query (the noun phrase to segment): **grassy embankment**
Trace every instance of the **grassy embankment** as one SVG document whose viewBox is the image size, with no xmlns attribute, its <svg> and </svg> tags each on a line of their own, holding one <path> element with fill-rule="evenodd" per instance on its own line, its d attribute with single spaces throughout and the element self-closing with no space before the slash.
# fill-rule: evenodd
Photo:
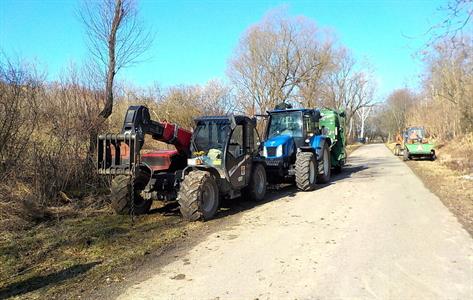
<svg viewBox="0 0 473 300">
<path fill-rule="evenodd" d="M 39 225 L 27 231 L 9 233 L 3 232 L 0 241 L 0 298 L 15 296 L 32 299 L 41 298 L 72 298 L 99 287 L 125 280 L 132 265 L 138 263 L 149 255 L 185 236 L 189 230 L 199 227 L 202 223 L 184 223 L 176 212 L 166 216 L 159 212 L 144 216 L 136 217 L 133 224 L 130 217 L 113 215 L 106 211 L 90 216 L 85 216 L 53 221 Z"/>
</svg>

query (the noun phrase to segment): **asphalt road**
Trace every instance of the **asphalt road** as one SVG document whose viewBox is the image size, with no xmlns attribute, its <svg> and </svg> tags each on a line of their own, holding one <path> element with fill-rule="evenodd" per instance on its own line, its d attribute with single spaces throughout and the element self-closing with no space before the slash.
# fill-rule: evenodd
<svg viewBox="0 0 473 300">
<path fill-rule="evenodd" d="M 366 145 L 354 152 L 344 173 L 335 177 L 332 183 L 311 192 L 301 192 L 277 199 L 240 213 L 238 221 L 234 226 L 216 232 L 158 270 L 148 279 L 127 289 L 118 299 L 347 299 L 473 299 L 473 240 L 436 196 L 429 191 L 407 166 L 383 145 Z"/>
</svg>

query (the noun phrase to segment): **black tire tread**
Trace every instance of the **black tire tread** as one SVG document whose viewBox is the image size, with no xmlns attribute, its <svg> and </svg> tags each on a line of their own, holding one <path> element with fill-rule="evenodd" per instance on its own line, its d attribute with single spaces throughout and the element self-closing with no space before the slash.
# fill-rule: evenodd
<svg viewBox="0 0 473 300">
<path fill-rule="evenodd" d="M 406 161 L 410 160 L 409 159 L 409 153 L 406 147 L 404 150 L 403 156 L 403 160 Z"/>
<path fill-rule="evenodd" d="M 201 187 L 203 183 L 207 180 L 211 179 L 210 173 L 205 171 L 195 170 L 197 171 L 191 171 L 184 179 L 181 183 L 180 188 L 177 199 L 180 207 L 180 211 L 184 219 L 190 221 L 195 221 L 200 220 L 205 218 L 204 213 L 201 208 Z"/>
<path fill-rule="evenodd" d="M 120 215 L 125 215 L 131 213 L 131 190 L 130 177 L 125 175 L 120 175 L 115 177 L 112 181 L 111 186 L 111 206 L 116 213 Z M 152 200 L 148 200 L 138 199 L 142 201 L 141 205 L 135 205 L 134 209 L 134 213 L 137 215 L 144 214 L 148 213 L 150 209 L 152 204 Z M 135 198 L 140 196 L 135 193 Z"/>
<path fill-rule="evenodd" d="M 114 210 L 117 214 L 128 214 L 129 212 L 128 206 L 129 190 L 128 183 L 129 185 L 129 177 L 121 175 L 114 178 L 111 183 L 111 205 Z"/>
<path fill-rule="evenodd" d="M 309 167 L 311 160 L 315 160 L 313 152 L 301 152 L 297 154 L 295 168 L 295 177 L 296 185 L 299 189 L 304 191 L 308 191 L 314 188 L 314 183 L 310 183 L 310 169 Z M 317 172 L 317 166 L 314 162 L 315 171 L 313 172 Z"/>
<path fill-rule="evenodd" d="M 262 195 L 258 195 L 256 192 L 256 188 L 257 184 L 254 179 L 256 179 L 255 174 L 258 169 L 262 169 L 263 174 L 264 172 L 265 188 L 267 184 L 266 172 L 262 164 L 255 164 L 252 171 L 249 185 L 243 190 L 244 194 L 248 194 L 250 200 L 257 202 L 258 202 L 263 200 L 266 193 L 266 188 Z"/>
<path fill-rule="evenodd" d="M 331 173 L 331 162 L 330 151 L 327 145 L 328 144 L 324 144 L 324 148 L 322 150 L 323 155 L 325 155 L 325 151 L 329 157 L 328 160 L 328 165 L 329 163 L 328 169 L 328 173 L 326 177 L 324 174 L 318 174 L 316 178 L 316 182 L 319 183 L 324 184 L 329 182 L 330 181 Z M 323 157 L 322 160 L 319 162 L 323 164 Z"/>
</svg>

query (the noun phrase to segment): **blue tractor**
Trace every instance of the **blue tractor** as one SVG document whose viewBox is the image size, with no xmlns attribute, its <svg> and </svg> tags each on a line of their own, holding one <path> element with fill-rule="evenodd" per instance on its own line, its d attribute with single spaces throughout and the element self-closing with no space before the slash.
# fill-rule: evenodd
<svg viewBox="0 0 473 300">
<path fill-rule="evenodd" d="M 333 167 L 339 170 L 344 163 L 346 158 L 344 147 L 344 138 L 336 138 L 344 135 L 342 123 L 343 115 L 335 111 L 326 109 L 321 110 L 315 109 L 294 109 L 289 105 L 275 107 L 276 109 L 268 112 L 265 141 L 263 145 L 263 157 L 265 158 L 268 181 L 274 183 L 295 182 L 299 190 L 308 191 L 314 189 L 317 183 L 326 183 L 330 181 L 331 169 Z M 330 119 L 335 118 L 338 122 L 324 122 L 325 115 Z M 332 148 L 341 150 L 343 154 L 330 152 Z M 342 147 L 337 146 L 342 143 Z"/>
</svg>

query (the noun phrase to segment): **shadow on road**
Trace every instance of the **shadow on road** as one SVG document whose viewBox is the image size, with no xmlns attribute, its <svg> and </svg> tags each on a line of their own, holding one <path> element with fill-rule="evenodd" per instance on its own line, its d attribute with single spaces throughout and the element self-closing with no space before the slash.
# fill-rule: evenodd
<svg viewBox="0 0 473 300">
<path fill-rule="evenodd" d="M 258 202 L 248 200 L 243 197 L 232 199 L 221 199 L 220 209 L 214 219 L 217 219 L 236 214 L 242 211 L 248 210 L 257 206 L 286 197 L 294 197 L 297 191 L 297 189 L 292 185 L 285 184 L 287 185 L 270 186 L 267 191 L 265 199 Z M 179 206 L 176 200 L 165 204 L 161 207 L 153 209 L 148 213 L 152 214 L 161 214 L 167 216 L 180 216 Z"/>
<path fill-rule="evenodd" d="M 265 199 L 259 202 L 255 202 L 247 199 L 243 196 L 235 199 L 221 199 L 220 209 L 214 219 L 218 219 L 239 213 L 270 202 L 277 201 L 283 198 L 290 197 L 295 197 L 297 193 L 305 193 L 301 191 L 298 191 L 294 184 L 279 184 L 277 185 L 269 185 Z M 375 176 L 373 174 L 364 172 L 361 176 L 357 174 L 370 168 L 367 164 L 362 164 L 362 160 L 355 158 L 350 160 L 350 164 L 347 164 L 339 174 L 333 174 L 330 182 L 326 184 L 318 184 L 315 190 L 322 189 L 344 179 L 351 178 L 356 175 L 358 178 Z M 173 202 L 170 202 L 159 208 L 151 209 L 150 214 L 158 213 L 168 216 L 180 216 L 179 207 L 177 201 Z M 370 161 L 370 164 L 385 164 L 388 162 L 382 161 L 377 162 L 376 160 L 374 161 Z"/>
<path fill-rule="evenodd" d="M 215 218 L 222 218 L 227 216 L 236 214 L 243 211 L 248 210 L 261 205 L 287 197 L 295 197 L 297 190 L 295 186 L 286 184 L 284 185 L 279 185 L 269 186 L 264 200 L 257 202 L 246 199 L 242 197 L 234 199 L 224 199 L 221 203 L 221 207 L 219 212 Z"/>
<path fill-rule="evenodd" d="M 49 285 L 58 283 L 75 277 L 81 274 L 85 273 L 95 266 L 102 262 L 92 262 L 90 263 L 82 264 L 78 264 L 62 270 L 48 274 L 48 275 L 35 276 L 22 281 L 7 286 L 0 289 L 0 299 L 18 296 L 31 292 Z"/>
</svg>

